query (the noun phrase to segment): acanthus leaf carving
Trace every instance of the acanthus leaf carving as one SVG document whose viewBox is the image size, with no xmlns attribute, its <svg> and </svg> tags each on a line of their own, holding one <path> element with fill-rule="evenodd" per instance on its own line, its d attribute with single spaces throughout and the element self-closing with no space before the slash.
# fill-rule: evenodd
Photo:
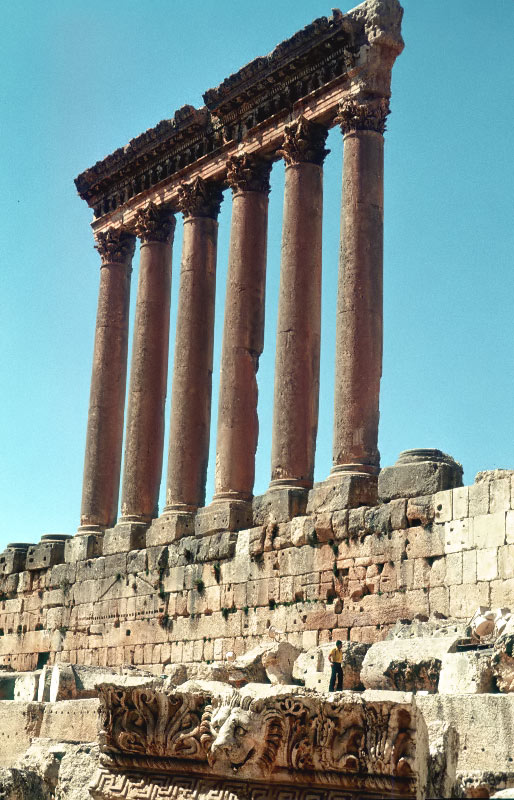
<svg viewBox="0 0 514 800">
<path fill-rule="evenodd" d="M 216 219 L 219 213 L 221 204 L 223 197 L 222 188 L 218 183 L 204 181 L 201 177 L 197 177 L 192 181 L 187 183 L 183 183 L 178 187 L 179 203 L 180 210 L 186 218 L 191 217 L 208 217 Z"/>
<path fill-rule="evenodd" d="M 101 256 L 102 264 L 117 263 L 123 264 L 130 261 L 134 253 L 135 245 L 135 236 L 129 232 L 122 228 L 111 228 L 106 231 L 97 233 L 95 237 L 95 248 Z"/>
<path fill-rule="evenodd" d="M 343 133 L 344 134 L 365 130 L 374 131 L 383 135 L 386 128 L 386 119 L 390 112 L 388 99 L 384 98 L 372 99 L 360 101 L 350 98 L 341 102 L 338 107 L 338 112 L 335 120 L 340 126 Z"/>
<path fill-rule="evenodd" d="M 171 210 L 167 208 L 160 208 L 151 200 L 145 208 L 141 209 L 136 212 L 134 228 L 142 243 L 151 242 L 169 242 L 173 235 L 175 227 L 175 218 Z"/>
<path fill-rule="evenodd" d="M 270 162 L 255 158 L 245 153 L 233 156 L 227 161 L 227 182 L 234 192 L 251 191 L 269 194 L 270 190 L 270 174 L 272 165 Z"/>
<path fill-rule="evenodd" d="M 294 165 L 302 163 L 313 163 L 321 166 L 329 151 L 325 147 L 328 130 L 323 126 L 308 120 L 302 114 L 293 124 L 285 126 L 285 135 L 281 149 L 276 152 L 284 158 L 287 165 Z"/>
</svg>

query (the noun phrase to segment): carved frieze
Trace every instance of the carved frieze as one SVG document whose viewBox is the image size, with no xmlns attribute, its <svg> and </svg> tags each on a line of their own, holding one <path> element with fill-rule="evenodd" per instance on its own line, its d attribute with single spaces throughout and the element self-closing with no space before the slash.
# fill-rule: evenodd
<svg viewBox="0 0 514 800">
<path fill-rule="evenodd" d="M 417 774 L 416 762 L 425 755 L 427 740 L 420 714 L 406 702 L 366 701 L 355 695 L 310 695 L 299 692 L 283 693 L 271 691 L 266 695 L 257 696 L 228 688 L 212 698 L 200 693 L 158 691 L 152 688 L 122 688 L 104 684 L 100 689 L 102 730 L 101 741 L 104 767 L 113 773 L 137 770 L 154 776 L 185 772 L 192 775 L 293 784 L 300 782 L 313 786 L 346 788 L 348 792 L 384 791 L 393 779 L 401 794 L 415 797 Z"/>
<path fill-rule="evenodd" d="M 302 163 L 312 163 L 321 165 L 329 151 L 324 147 L 329 130 L 323 126 L 308 120 L 303 116 L 292 124 L 285 127 L 285 137 L 281 148 L 278 152 L 284 159 L 287 165 L 294 165 Z"/>
<path fill-rule="evenodd" d="M 135 245 L 135 236 L 124 229 L 110 229 L 106 231 L 98 233 L 95 238 L 95 248 L 101 256 L 102 264 L 117 263 L 125 263 L 130 261 L 134 253 Z"/>
<path fill-rule="evenodd" d="M 245 153 L 231 157 L 227 162 L 227 182 L 234 192 L 251 191 L 259 192 L 269 194 L 270 190 L 270 174 L 272 166 L 271 162 L 255 158 Z"/>
<path fill-rule="evenodd" d="M 385 98 L 380 98 L 360 101 L 352 99 L 345 100 L 339 104 L 338 111 L 335 121 L 339 123 L 343 134 L 349 133 L 362 130 L 369 130 L 384 134 L 386 126 L 386 119 L 389 113 L 389 100 Z"/>
<path fill-rule="evenodd" d="M 216 219 L 219 213 L 221 204 L 223 197 L 222 187 L 217 183 L 204 181 L 202 178 L 198 177 L 191 182 L 181 184 L 178 189 L 179 199 L 179 208 L 185 217 L 209 217 Z"/>
<path fill-rule="evenodd" d="M 163 208 L 159 208 L 155 203 L 150 201 L 144 209 L 140 209 L 136 214 L 134 226 L 135 231 L 142 243 L 154 241 L 155 242 L 169 242 L 173 235 L 175 227 L 175 218 L 173 214 L 169 209 Z"/>
</svg>

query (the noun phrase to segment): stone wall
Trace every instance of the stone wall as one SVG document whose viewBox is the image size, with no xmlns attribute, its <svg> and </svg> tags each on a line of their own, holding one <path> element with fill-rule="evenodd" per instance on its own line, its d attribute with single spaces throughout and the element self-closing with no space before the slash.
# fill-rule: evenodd
<svg viewBox="0 0 514 800">
<path fill-rule="evenodd" d="M 239 655 L 275 634 L 304 649 L 335 639 L 368 642 L 383 639 L 396 621 L 433 617 L 469 619 L 478 605 L 493 607 L 514 606 L 514 477 L 500 472 L 495 479 L 414 499 L 398 499 L 372 507 L 332 510 L 330 499 L 306 506 L 312 513 L 234 533 L 225 532 L 207 536 L 187 536 L 171 544 L 73 561 L 72 539 L 59 549 L 46 543 L 36 546 L 24 571 L 8 549 L 0 559 L 0 665 L 22 672 L 58 662 L 98 665 L 136 664 L 161 672 L 166 664 L 220 660 L 230 651 Z"/>
</svg>

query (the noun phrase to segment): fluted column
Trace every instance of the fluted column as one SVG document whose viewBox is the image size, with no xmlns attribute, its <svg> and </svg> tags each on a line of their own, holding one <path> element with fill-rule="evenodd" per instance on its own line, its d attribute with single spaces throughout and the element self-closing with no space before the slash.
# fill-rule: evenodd
<svg viewBox="0 0 514 800">
<path fill-rule="evenodd" d="M 223 194 L 220 187 L 197 178 L 191 183 L 181 185 L 179 202 L 184 218 L 184 229 L 174 367 L 165 513 L 193 511 L 204 504 L 210 428 L 215 292 L 218 216 Z"/>
<path fill-rule="evenodd" d="M 214 500 L 231 500 L 248 501 L 252 498 L 255 473 L 255 456 L 258 438 L 257 403 L 258 399 L 257 374 L 259 359 L 263 349 L 268 204 L 270 163 L 253 159 L 245 154 L 230 159 L 227 172 L 227 180 L 233 191 L 232 216 L 223 337 L 218 414 L 217 445 Z"/>
<path fill-rule="evenodd" d="M 100 283 L 86 443 L 82 499 L 80 532 L 102 530 L 113 525 L 116 520 L 118 503 L 126 383 L 128 328 L 131 265 L 135 244 L 135 237 L 125 231 L 110 230 L 97 235 L 95 246 L 101 257 Z"/>
<path fill-rule="evenodd" d="M 355 472 L 375 474 L 379 471 L 380 460 L 378 447 L 379 397 L 382 366 L 383 326 L 382 322 L 383 270 L 383 136 L 389 103 L 383 99 L 361 100 L 347 100 L 340 105 L 338 120 L 344 135 L 341 241 L 336 335 L 335 404 L 332 476 L 347 472 Z"/>
<path fill-rule="evenodd" d="M 280 153 L 285 158 L 285 188 L 275 374 L 274 406 L 272 442 L 272 474 L 271 487 L 282 486 L 312 487 L 318 416 L 321 295 L 322 195 L 322 165 L 327 152 L 324 147 L 327 134 L 326 128 L 301 118 L 287 128 L 283 147 Z"/>
<path fill-rule="evenodd" d="M 152 202 L 136 216 L 135 229 L 141 243 L 138 290 L 135 321 L 125 441 L 121 509 L 121 521 L 148 522 L 158 514 L 158 500 L 162 469 L 164 437 L 164 416 L 167 386 L 172 253 L 172 239 L 176 220 L 169 210 L 159 208 Z"/>
</svg>

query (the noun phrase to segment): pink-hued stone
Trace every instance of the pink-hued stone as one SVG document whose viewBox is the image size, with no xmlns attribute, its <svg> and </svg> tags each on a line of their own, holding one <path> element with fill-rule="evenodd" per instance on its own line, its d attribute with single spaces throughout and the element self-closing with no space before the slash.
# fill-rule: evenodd
<svg viewBox="0 0 514 800">
<path fill-rule="evenodd" d="M 114 524 L 117 514 L 122 445 L 127 363 L 128 323 L 131 265 L 136 237 L 121 231 L 110 230 L 98 236 L 96 246 L 102 258 L 98 307 L 94 348 L 84 470 L 81 516 L 81 530 L 93 529 L 101 530 Z"/>
</svg>

